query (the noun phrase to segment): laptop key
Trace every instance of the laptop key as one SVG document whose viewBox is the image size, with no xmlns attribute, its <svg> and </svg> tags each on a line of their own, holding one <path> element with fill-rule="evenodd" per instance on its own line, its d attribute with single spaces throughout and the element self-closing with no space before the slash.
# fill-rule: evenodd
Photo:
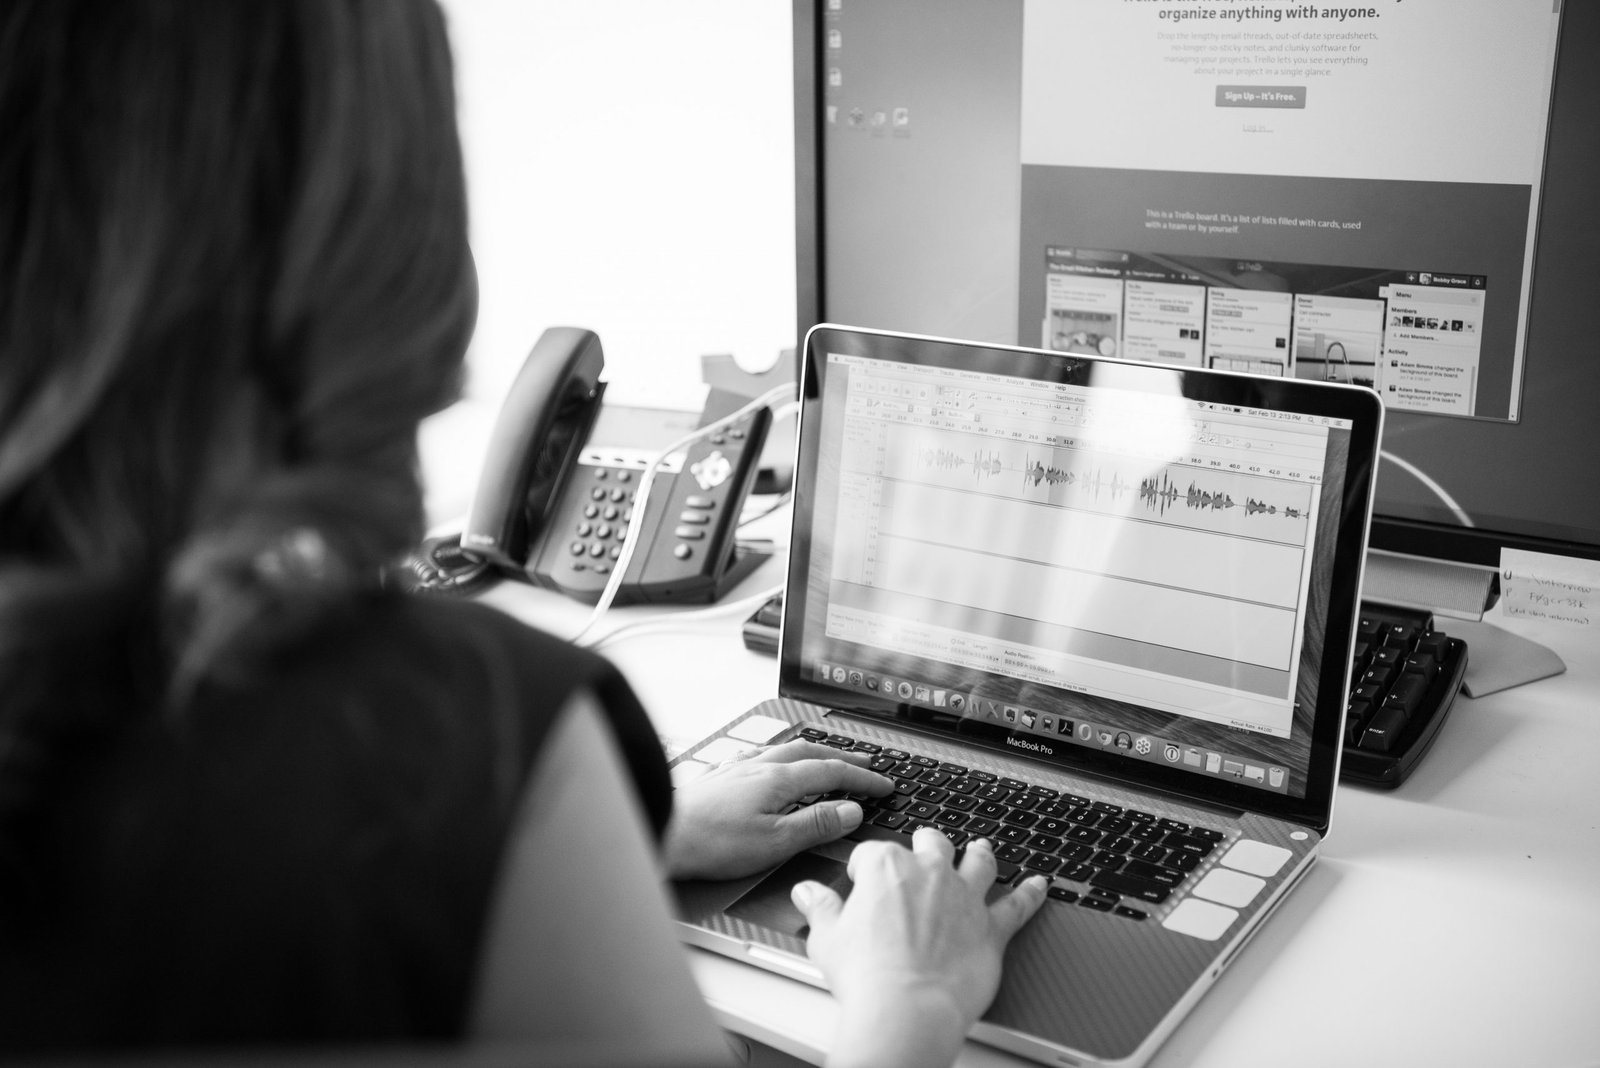
<svg viewBox="0 0 1600 1068">
<path fill-rule="evenodd" d="M 1019 827 L 1031 827 L 1037 823 L 1039 818 L 1036 814 L 1022 809 L 1010 808 L 1002 818 L 1005 823 Z"/>
<path fill-rule="evenodd" d="M 1171 888 L 1160 883 L 1123 872 L 1101 871 L 1090 878 L 1089 882 L 1091 886 L 1138 899 L 1153 904 L 1161 904 L 1171 895 Z"/>
<path fill-rule="evenodd" d="M 1186 873 L 1142 861 L 1133 860 L 1124 865 L 1121 874 L 1135 876 L 1175 888 L 1181 885 L 1187 877 Z"/>
<path fill-rule="evenodd" d="M 877 840 L 886 841 L 909 848 L 912 825 L 911 821 L 904 821 L 897 829 L 870 822 L 862 823 L 845 837 L 852 841 L 861 842 Z"/>
</svg>

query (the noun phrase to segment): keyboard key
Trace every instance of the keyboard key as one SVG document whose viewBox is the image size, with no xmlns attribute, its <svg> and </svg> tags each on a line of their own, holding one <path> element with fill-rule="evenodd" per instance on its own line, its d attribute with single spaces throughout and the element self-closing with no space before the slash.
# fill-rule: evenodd
<svg viewBox="0 0 1600 1068">
<path fill-rule="evenodd" d="M 1395 748 L 1406 725 L 1406 716 L 1402 707 L 1395 705 L 1387 705 L 1375 714 L 1371 721 L 1362 732 L 1358 744 L 1362 749 L 1379 752 L 1387 752 Z"/>
<path fill-rule="evenodd" d="M 1438 670 L 1438 663 L 1437 658 L 1430 654 L 1415 654 L 1406 660 L 1403 669 L 1407 673 L 1422 675 L 1426 683 L 1431 683 Z"/>
<path fill-rule="evenodd" d="M 1380 710 L 1399 707 L 1407 718 L 1417 712 L 1426 696 L 1428 688 L 1428 681 L 1419 674 L 1402 674 L 1389 693 Z"/>
<path fill-rule="evenodd" d="M 1005 823 L 1019 827 L 1031 827 L 1038 822 L 1038 816 L 1031 812 L 1014 807 L 1007 810 L 1002 818 Z"/>
<path fill-rule="evenodd" d="M 1214 841 L 1185 834 L 1174 833 L 1169 835 L 1161 843 L 1172 850 L 1191 854 L 1197 858 L 1202 858 L 1210 854 L 1213 850 L 1215 845 Z"/>
<path fill-rule="evenodd" d="M 1055 851 L 1064 859 L 1073 863 L 1086 863 L 1093 854 L 1094 850 L 1088 846 L 1073 842 L 1067 842 Z"/>
<path fill-rule="evenodd" d="M 862 841 L 881 840 L 908 847 L 910 846 L 910 833 L 913 828 L 908 824 L 904 824 L 897 828 L 890 828 L 874 823 L 869 822 L 861 824 L 846 836 L 851 841 Z"/>
<path fill-rule="evenodd" d="M 1160 866 L 1179 872 L 1185 873 L 1192 872 L 1199 864 L 1201 857 L 1189 852 L 1174 849 L 1165 860 L 1161 862 Z"/>
<path fill-rule="evenodd" d="M 1141 878 L 1124 872 L 1102 871 L 1091 877 L 1089 881 L 1091 886 L 1107 890 L 1153 904 L 1160 904 L 1166 901 L 1172 891 L 1170 887 L 1154 880 Z"/>
<path fill-rule="evenodd" d="M 1180 886 L 1186 877 L 1186 873 L 1169 867 L 1138 860 L 1129 860 L 1119 874 L 1142 879 L 1170 887 Z"/>
</svg>

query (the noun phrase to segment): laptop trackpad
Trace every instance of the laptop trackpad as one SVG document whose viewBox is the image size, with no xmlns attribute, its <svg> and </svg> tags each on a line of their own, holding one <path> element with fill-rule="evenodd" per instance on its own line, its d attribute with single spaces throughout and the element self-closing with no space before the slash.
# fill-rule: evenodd
<svg viewBox="0 0 1600 1068">
<path fill-rule="evenodd" d="M 786 861 L 725 910 L 726 914 L 758 926 L 804 940 L 808 932 L 806 920 L 790 900 L 790 889 L 798 882 L 809 880 L 827 885 L 843 897 L 848 896 L 852 885 L 843 859 L 814 851 L 800 853 Z M 855 842 L 841 843 L 853 849 Z"/>
</svg>

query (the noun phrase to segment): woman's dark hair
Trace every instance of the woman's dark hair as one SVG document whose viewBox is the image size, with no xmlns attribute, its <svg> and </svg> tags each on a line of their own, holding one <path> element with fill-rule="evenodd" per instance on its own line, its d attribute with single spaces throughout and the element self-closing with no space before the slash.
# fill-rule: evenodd
<svg viewBox="0 0 1600 1068">
<path fill-rule="evenodd" d="M 0 602 L 0 816 L 14 807 L 62 742 L 125 714 L 178 714 L 194 685 L 245 680 L 271 654 L 364 590 L 423 533 L 415 447 L 418 421 L 454 398 L 476 306 L 449 56 L 441 14 L 431 0 L 10 0 L 0 7 Z"/>
</svg>

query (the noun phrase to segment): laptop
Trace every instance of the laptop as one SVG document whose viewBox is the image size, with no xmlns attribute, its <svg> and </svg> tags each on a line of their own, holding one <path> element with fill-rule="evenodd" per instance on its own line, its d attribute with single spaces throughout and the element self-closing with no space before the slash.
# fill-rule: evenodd
<svg viewBox="0 0 1600 1068">
<path fill-rule="evenodd" d="M 679 783 L 754 748 L 802 736 L 867 753 L 897 788 L 882 805 L 870 798 L 861 837 L 900 837 L 926 822 L 961 842 L 975 832 L 995 841 L 1003 880 L 1050 874 L 1051 898 L 1009 946 L 999 994 L 970 1037 L 1043 1063 L 1137 1065 L 1147 1060 L 1312 865 L 1330 825 L 1382 414 L 1378 396 L 1358 387 L 824 325 L 805 338 L 792 536 L 779 653 L 778 693 L 680 754 L 672 770 Z M 751 879 L 676 885 L 681 934 L 687 942 L 820 986 L 788 888 L 806 877 L 845 889 L 849 840 L 812 851 Z"/>
</svg>

